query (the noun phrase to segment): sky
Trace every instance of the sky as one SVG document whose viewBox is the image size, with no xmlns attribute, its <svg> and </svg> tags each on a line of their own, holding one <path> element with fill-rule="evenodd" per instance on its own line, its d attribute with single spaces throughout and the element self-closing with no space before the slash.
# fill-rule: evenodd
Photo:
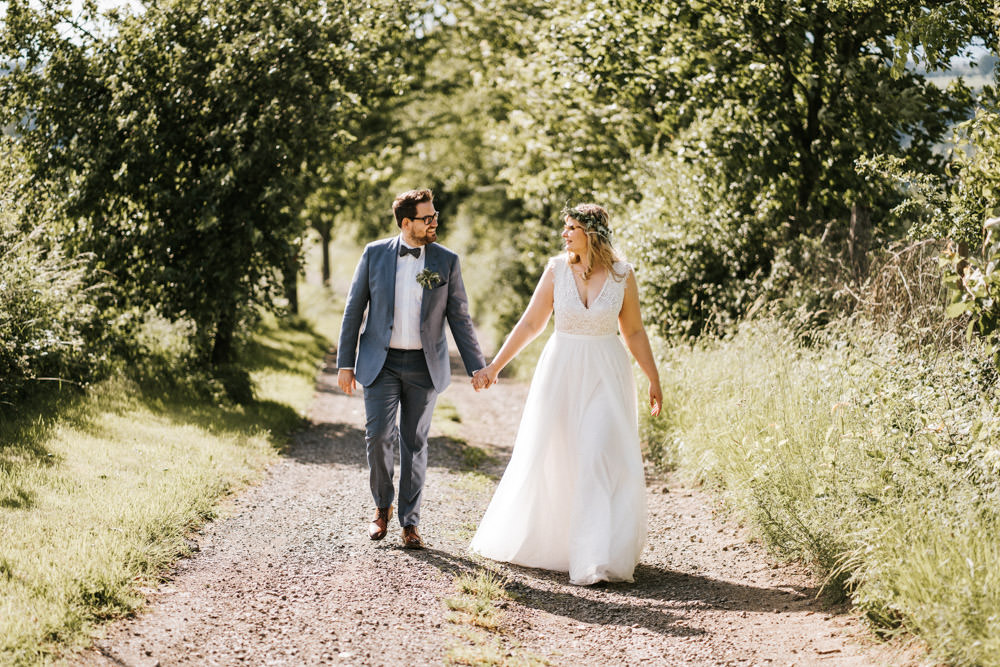
<svg viewBox="0 0 1000 667">
<path fill-rule="evenodd" d="M 966 56 L 953 58 L 952 67 L 960 70 L 967 67 L 970 58 L 977 60 L 989 54 L 989 51 L 983 47 L 978 45 L 970 45 L 970 53 Z M 141 0 L 96 0 L 98 7 L 102 10 L 111 9 L 119 7 L 126 7 L 138 11 L 142 10 L 143 5 Z M 82 0 L 72 0 L 72 7 L 75 12 L 79 12 L 82 5 Z M 6 3 L 0 0 L 0 19 L 6 14 Z M 990 72 L 981 70 L 977 73 L 981 76 L 988 76 Z"/>
</svg>

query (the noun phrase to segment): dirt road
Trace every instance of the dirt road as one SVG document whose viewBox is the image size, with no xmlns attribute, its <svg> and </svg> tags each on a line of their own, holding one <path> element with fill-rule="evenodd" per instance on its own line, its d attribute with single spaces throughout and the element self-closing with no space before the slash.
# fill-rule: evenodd
<svg viewBox="0 0 1000 667">
<path fill-rule="evenodd" d="M 586 588 L 569 585 L 563 574 L 485 563 L 466 554 L 467 545 L 509 455 L 527 386 L 510 381 L 477 395 L 460 374 L 441 398 L 432 438 L 421 530 L 430 548 L 416 552 L 401 549 L 397 526 L 383 542 L 372 543 L 365 532 L 372 512 L 364 453 L 362 399 L 338 392 L 334 368 L 320 374 L 310 428 L 298 435 L 287 457 L 273 467 L 264 482 L 234 499 L 225 516 L 195 536 L 199 552 L 180 563 L 140 617 L 113 625 L 94 647 L 71 661 L 91 665 L 289 665 L 312 664 L 375 665 L 506 664 L 596 665 L 899 665 L 909 661 L 902 654 L 872 643 L 849 614 L 834 613 L 815 600 L 816 582 L 797 566 L 779 565 L 715 514 L 709 496 L 648 472 L 649 541 L 632 584 L 605 584 Z M 486 628 L 451 610 L 458 593 L 456 578 L 487 566 L 503 579 L 507 598 L 492 601 L 496 622 Z"/>
</svg>

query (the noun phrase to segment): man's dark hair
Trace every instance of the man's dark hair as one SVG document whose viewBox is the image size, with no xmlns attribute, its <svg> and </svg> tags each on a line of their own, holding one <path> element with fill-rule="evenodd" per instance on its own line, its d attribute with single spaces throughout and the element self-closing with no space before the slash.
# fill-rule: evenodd
<svg viewBox="0 0 1000 667">
<path fill-rule="evenodd" d="M 393 202 L 392 207 L 397 224 L 401 228 L 403 218 L 413 218 L 416 214 L 416 207 L 420 203 L 433 201 L 433 195 L 430 189 L 415 189 L 398 194 Z"/>
</svg>

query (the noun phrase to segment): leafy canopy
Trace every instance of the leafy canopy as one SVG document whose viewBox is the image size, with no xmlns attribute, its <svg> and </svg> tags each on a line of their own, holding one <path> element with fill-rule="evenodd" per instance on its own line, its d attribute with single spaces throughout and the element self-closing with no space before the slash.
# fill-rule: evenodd
<svg viewBox="0 0 1000 667">
<path fill-rule="evenodd" d="M 15 64 L 14 72 L 2 80 L 2 106 L 7 120 L 18 122 L 31 169 L 37 177 L 57 181 L 64 190 L 66 215 L 72 222 L 65 232 L 75 249 L 95 252 L 97 270 L 114 276 L 125 306 L 155 307 L 171 318 L 190 318 L 196 323 L 201 350 L 216 363 L 230 361 L 237 324 L 258 306 L 272 306 L 281 283 L 277 275 L 298 243 L 302 222 L 298 212 L 306 193 L 304 174 L 331 146 L 351 140 L 347 130 L 369 107 L 374 90 L 391 90 L 407 76 L 397 47 L 411 31 L 407 3 L 382 0 L 361 4 L 343 0 L 307 0 L 290 4 L 273 0 L 169 0 L 149 4 L 141 14 L 105 15 L 114 27 L 104 37 L 73 25 L 67 3 L 38 7 L 21 0 L 9 4 L 1 44 L 5 61 Z M 88 5 L 92 24 L 99 23 L 94 6 Z"/>
</svg>

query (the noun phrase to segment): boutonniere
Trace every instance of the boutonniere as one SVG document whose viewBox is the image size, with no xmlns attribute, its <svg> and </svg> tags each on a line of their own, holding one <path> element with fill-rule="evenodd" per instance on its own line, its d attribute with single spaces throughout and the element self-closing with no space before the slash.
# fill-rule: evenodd
<svg viewBox="0 0 1000 667">
<path fill-rule="evenodd" d="M 432 289 L 436 286 L 441 283 L 441 277 L 438 273 L 426 268 L 416 275 L 416 281 L 426 289 Z"/>
</svg>

